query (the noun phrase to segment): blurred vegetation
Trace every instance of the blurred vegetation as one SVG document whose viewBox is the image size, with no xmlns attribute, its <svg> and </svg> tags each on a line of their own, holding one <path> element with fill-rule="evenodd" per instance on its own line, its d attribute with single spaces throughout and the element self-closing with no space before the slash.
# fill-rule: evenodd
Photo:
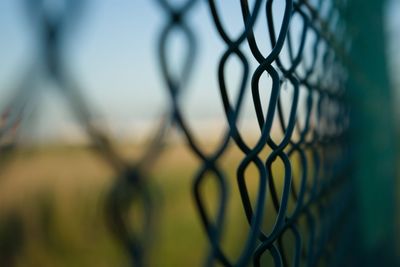
<svg viewBox="0 0 400 267">
<path fill-rule="evenodd" d="M 105 162 L 88 147 L 69 146 L 49 146 L 45 147 L 26 148 L 17 150 L 10 161 L 3 167 L 0 176 L 0 266 L 42 267 L 93 266 L 128 266 L 128 258 L 124 250 L 107 228 L 104 209 L 104 200 L 115 175 Z M 207 241 L 196 210 L 192 195 L 192 179 L 200 163 L 180 144 L 174 144 L 167 147 L 153 169 L 150 179 L 157 207 L 157 229 L 152 237 L 149 261 L 149 266 L 201 266 L 207 251 Z M 223 243 L 223 247 L 229 257 L 235 258 L 241 250 L 248 228 L 235 179 L 236 168 L 243 155 L 232 147 L 220 163 L 226 172 L 229 183 L 229 201 Z M 202 192 L 207 199 L 206 206 L 211 214 L 216 208 L 217 190 L 212 179 L 208 176 Z M 254 200 L 258 184 L 256 167 L 252 166 L 248 171 L 247 184 Z M 124 145 L 120 149 L 127 158 L 134 159 L 141 151 L 140 146 Z M 268 201 L 265 230 L 272 228 L 276 214 Z M 274 177 L 283 177 L 281 161 L 277 160 L 273 167 Z M 288 233 L 282 242 L 291 243 L 292 236 Z M 293 163 L 294 175 L 299 172 L 295 157 Z M 298 184 L 297 178 L 293 183 Z M 292 204 L 289 209 L 294 209 Z"/>
</svg>

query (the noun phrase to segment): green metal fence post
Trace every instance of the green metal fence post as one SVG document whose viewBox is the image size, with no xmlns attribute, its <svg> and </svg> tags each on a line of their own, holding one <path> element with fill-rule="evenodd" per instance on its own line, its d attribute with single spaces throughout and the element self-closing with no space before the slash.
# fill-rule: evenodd
<svg viewBox="0 0 400 267">
<path fill-rule="evenodd" d="M 346 13 L 352 43 L 349 62 L 351 78 L 349 82 L 349 100 L 351 104 L 352 114 L 351 138 L 355 147 L 354 155 L 355 163 L 354 176 L 357 187 L 357 202 L 359 209 L 358 219 L 359 219 L 362 259 L 364 266 L 374 266 L 378 263 L 382 266 L 394 266 L 394 255 L 395 209 L 396 145 L 394 121 L 394 111 L 392 103 L 392 93 L 387 68 L 384 27 L 384 6 L 386 1 L 364 0 L 349 0 Z"/>
</svg>

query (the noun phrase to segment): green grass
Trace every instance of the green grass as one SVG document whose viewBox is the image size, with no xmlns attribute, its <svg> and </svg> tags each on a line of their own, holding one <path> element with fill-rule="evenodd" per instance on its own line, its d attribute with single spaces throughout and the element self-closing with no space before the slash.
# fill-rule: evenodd
<svg viewBox="0 0 400 267">
<path fill-rule="evenodd" d="M 103 206 L 106 193 L 115 178 L 115 174 L 97 154 L 84 147 L 44 147 L 19 150 L 3 168 L 0 177 L 0 248 L 8 253 L 0 253 L 0 265 L 28 267 L 35 266 L 45 267 L 128 266 L 128 256 L 106 226 Z M 157 205 L 157 223 L 149 253 L 149 266 L 201 266 L 208 247 L 208 242 L 193 200 L 192 191 L 193 177 L 201 163 L 185 148 L 180 144 L 167 147 L 153 168 L 150 174 L 153 196 Z M 241 250 L 249 228 L 243 211 L 235 176 L 236 167 L 244 155 L 232 147 L 219 163 L 227 175 L 229 190 L 229 199 L 222 243 L 223 249 L 231 259 L 235 259 Z M 218 193 L 213 180 L 207 177 L 202 191 L 209 214 L 215 212 Z M 253 200 L 258 186 L 258 175 L 255 167 L 251 166 L 246 172 L 246 181 Z M 121 153 L 128 159 L 133 160 L 140 155 L 141 147 L 135 146 L 125 146 L 120 148 Z M 267 208 L 265 230 L 271 229 L 276 215 L 268 201 Z M 273 167 L 275 177 L 283 177 L 282 165 L 278 160 Z"/>
</svg>

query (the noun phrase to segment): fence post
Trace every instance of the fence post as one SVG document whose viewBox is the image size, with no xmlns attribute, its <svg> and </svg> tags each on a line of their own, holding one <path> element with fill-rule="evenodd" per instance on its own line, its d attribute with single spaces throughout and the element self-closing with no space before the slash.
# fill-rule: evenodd
<svg viewBox="0 0 400 267">
<path fill-rule="evenodd" d="M 385 52 L 384 15 L 384 8 L 386 1 L 364 0 L 349 0 L 345 12 L 345 16 L 347 20 L 349 33 L 352 40 L 349 62 L 350 69 L 349 94 L 349 99 L 351 107 L 351 137 L 354 148 L 355 169 L 353 173 L 357 189 L 356 200 L 359 208 L 358 219 L 361 242 L 359 247 L 362 253 L 362 266 L 385 266 L 394 266 L 394 260 L 395 250 L 394 246 L 395 216 L 396 143 L 394 121 L 394 109 L 392 103 L 392 93 L 387 68 L 387 61 Z"/>
</svg>

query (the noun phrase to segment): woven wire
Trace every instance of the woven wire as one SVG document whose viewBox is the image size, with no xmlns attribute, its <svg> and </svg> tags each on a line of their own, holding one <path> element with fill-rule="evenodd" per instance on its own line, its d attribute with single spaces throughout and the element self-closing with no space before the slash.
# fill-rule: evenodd
<svg viewBox="0 0 400 267">
<path fill-rule="evenodd" d="M 114 169 L 118 177 L 110 190 L 105 209 L 110 228 L 128 251 L 133 266 L 145 266 L 150 239 L 154 226 L 154 199 L 149 188 L 149 171 L 162 151 L 162 145 L 169 128 L 175 127 L 182 132 L 189 148 L 201 162 L 193 178 L 193 193 L 198 214 L 208 240 L 209 248 L 203 264 L 210 267 L 218 263 L 223 266 L 261 266 L 263 257 L 270 256 L 275 266 L 316 266 L 324 262 L 328 265 L 339 266 L 348 259 L 345 238 L 351 230 L 351 193 L 353 187 L 348 177 L 351 166 L 349 145 L 345 139 L 349 124 L 345 85 L 347 78 L 345 59 L 346 51 L 345 25 L 341 17 L 341 9 L 345 7 L 345 1 L 329 1 L 285 0 L 283 20 L 277 21 L 273 8 L 274 0 L 254 0 L 252 6 L 245 0 L 240 1 L 243 25 L 242 33 L 234 39 L 226 32 L 216 0 L 205 1 L 214 24 L 215 31 L 226 46 L 218 65 L 218 86 L 228 126 L 220 143 L 212 153 L 207 153 L 194 136 L 182 107 L 181 93 L 187 88 L 196 58 L 197 46 L 195 30 L 186 22 L 190 13 L 201 1 L 187 0 L 178 6 L 165 0 L 155 1 L 168 18 L 158 39 L 158 60 L 165 86 L 169 94 L 169 107 L 147 150 L 139 160 L 130 163 L 119 155 L 106 135 L 92 124 L 91 108 L 80 93 L 79 87 L 64 62 L 62 44 L 65 23 L 77 19 L 82 1 L 66 1 L 64 12 L 56 18 L 47 14 L 43 1 L 25 1 L 41 41 L 38 57 L 42 60 L 30 69 L 3 114 L 0 138 L 13 134 L 35 92 L 31 87 L 31 82 L 39 65 L 45 75 L 54 82 L 67 100 L 77 119 L 95 145 L 96 149 Z M 248 222 L 247 235 L 236 258 L 228 258 L 221 245 L 226 224 L 226 212 L 229 199 L 227 176 L 218 162 L 232 144 L 245 154 L 237 168 L 236 177 L 244 212 Z M 244 95 L 250 90 L 260 131 L 255 145 L 247 144 L 238 125 L 242 110 Z M 179 75 L 172 74 L 167 47 L 175 32 L 180 30 L 188 47 Z M 225 70 L 230 57 L 239 58 L 243 71 L 236 100 L 230 99 Z M 205 206 L 207 195 L 200 193 L 207 176 L 215 179 L 219 194 L 216 215 L 209 214 Z M 267 27 L 271 50 L 263 52 L 254 29 L 256 22 L 261 20 Z M 126 218 L 133 203 L 143 207 L 140 228 L 134 230 Z M 267 74 L 271 82 L 268 99 L 261 97 L 261 78 Z M 251 196 L 246 184 L 246 179 L 258 179 L 259 185 L 255 196 Z M 243 51 L 245 44 L 250 50 L 252 59 L 257 61 L 256 69 L 252 70 L 248 57 Z M 283 166 L 283 176 L 274 174 L 272 166 L 279 161 Z M 292 249 L 285 247 L 283 239 L 288 235 L 293 236 Z M 282 133 L 281 138 L 274 138 L 271 131 L 278 125 Z M 257 177 L 249 177 L 247 170 L 252 165 L 257 168 Z M 272 229 L 264 230 L 266 220 L 274 222 Z M 294 17 L 300 18 L 301 26 L 291 23 Z M 298 159 L 299 170 L 294 171 L 294 157 Z M 295 34 L 301 34 L 297 44 L 293 41 Z M 272 202 L 272 210 L 268 209 L 267 202 Z M 283 90 L 290 91 L 290 96 L 283 94 Z M 270 152 L 266 156 L 261 156 L 266 149 Z M 305 221 L 305 231 L 300 229 Z M 9 146 L 1 146 L 4 152 Z M 295 203 L 290 209 L 289 202 Z"/>
<path fill-rule="evenodd" d="M 215 0 L 207 1 L 217 32 L 227 47 L 218 64 L 218 78 L 220 94 L 229 126 L 221 143 L 213 153 L 208 154 L 203 150 L 186 124 L 175 93 L 180 91 L 180 86 L 187 76 L 183 75 L 176 80 L 172 78 L 165 63 L 167 56 L 165 40 L 173 27 L 181 29 L 187 37 L 190 49 L 195 49 L 192 32 L 184 21 L 184 13 L 197 2 L 188 0 L 181 8 L 175 8 L 165 1 L 160 1 L 171 19 L 160 37 L 160 60 L 167 87 L 172 97 L 174 120 L 185 136 L 191 149 L 202 163 L 194 178 L 193 191 L 197 208 L 209 242 L 210 249 L 205 262 L 206 267 L 217 262 L 224 266 L 246 266 L 251 262 L 256 266 L 260 266 L 262 257 L 267 253 L 272 257 L 275 266 L 299 266 L 301 262 L 313 267 L 324 260 L 329 264 L 335 265 L 340 264 L 339 256 L 331 257 L 338 239 L 335 233 L 346 232 L 341 227 L 350 223 L 345 223 L 351 200 L 351 185 L 347 176 L 350 170 L 349 146 L 345 144 L 348 125 L 348 108 L 345 101 L 346 68 L 345 63 L 345 45 L 342 41 L 344 29 L 340 17 L 340 3 L 331 3 L 325 18 L 319 15 L 324 1 L 320 1 L 314 6 L 308 1 L 285 1 L 284 16 L 277 30 L 273 9 L 273 1 L 255 1 L 252 7 L 244 0 L 240 3 L 244 27 L 238 38 L 230 37 L 223 25 Z M 240 253 L 236 259 L 228 258 L 220 245 L 223 234 L 228 196 L 228 187 L 225 175 L 218 162 L 226 150 L 231 139 L 245 155 L 237 168 L 237 182 L 249 228 Z M 248 78 L 251 79 L 252 98 L 260 130 L 260 134 L 255 146 L 247 145 L 236 123 L 240 116 Z M 227 83 L 228 78 L 224 75 L 228 59 L 235 56 L 239 59 L 243 67 L 242 78 L 239 91 L 235 101 L 229 98 Z M 219 196 L 216 215 L 208 214 L 205 205 L 207 196 L 201 193 L 201 188 L 207 177 L 213 177 L 218 187 Z M 267 20 L 269 38 L 272 51 L 260 51 L 254 31 L 254 25 L 259 18 Z M 257 167 L 259 184 L 256 201 L 252 204 L 246 184 L 246 179 L 255 178 L 246 176 L 246 171 L 251 164 Z M 297 48 L 292 42 L 291 19 L 299 15 L 302 21 L 301 36 Z M 268 74 L 272 82 L 269 99 L 262 99 L 260 95 L 260 81 L 262 76 Z M 247 43 L 258 65 L 253 74 L 242 48 L 242 43 Z M 296 154 L 300 159 L 300 182 L 297 188 L 293 180 L 293 159 Z M 288 231 L 294 236 L 293 255 L 283 247 L 283 237 Z M 312 53 L 307 55 L 310 64 L 304 61 L 306 39 L 313 33 L 316 37 L 312 45 Z M 284 83 L 289 83 L 293 91 L 292 100 L 284 101 L 281 91 Z M 283 133 L 281 140 L 273 140 L 271 133 L 277 119 Z M 281 178 L 273 174 L 272 165 L 279 160 L 284 166 L 284 174 Z M 300 112 L 300 89 L 306 92 L 305 111 Z M 274 220 L 275 224 L 269 232 L 262 231 L 264 220 Z M 306 218 L 307 234 L 299 232 L 299 222 L 302 217 Z M 282 58 L 284 42 L 286 45 L 290 63 L 285 65 Z M 273 218 L 273 212 L 265 209 L 268 195 L 277 215 Z M 296 205 L 291 213 L 287 209 L 290 197 Z M 267 146 L 271 151 L 267 157 L 262 158 L 260 154 Z M 288 117 L 284 115 L 283 105 L 290 105 Z M 283 181 L 282 194 L 278 192 L 277 181 Z M 188 53 L 187 62 L 193 63 L 192 53 Z M 190 71 L 188 63 L 183 70 Z M 267 107 L 264 113 L 265 102 Z"/>
</svg>

